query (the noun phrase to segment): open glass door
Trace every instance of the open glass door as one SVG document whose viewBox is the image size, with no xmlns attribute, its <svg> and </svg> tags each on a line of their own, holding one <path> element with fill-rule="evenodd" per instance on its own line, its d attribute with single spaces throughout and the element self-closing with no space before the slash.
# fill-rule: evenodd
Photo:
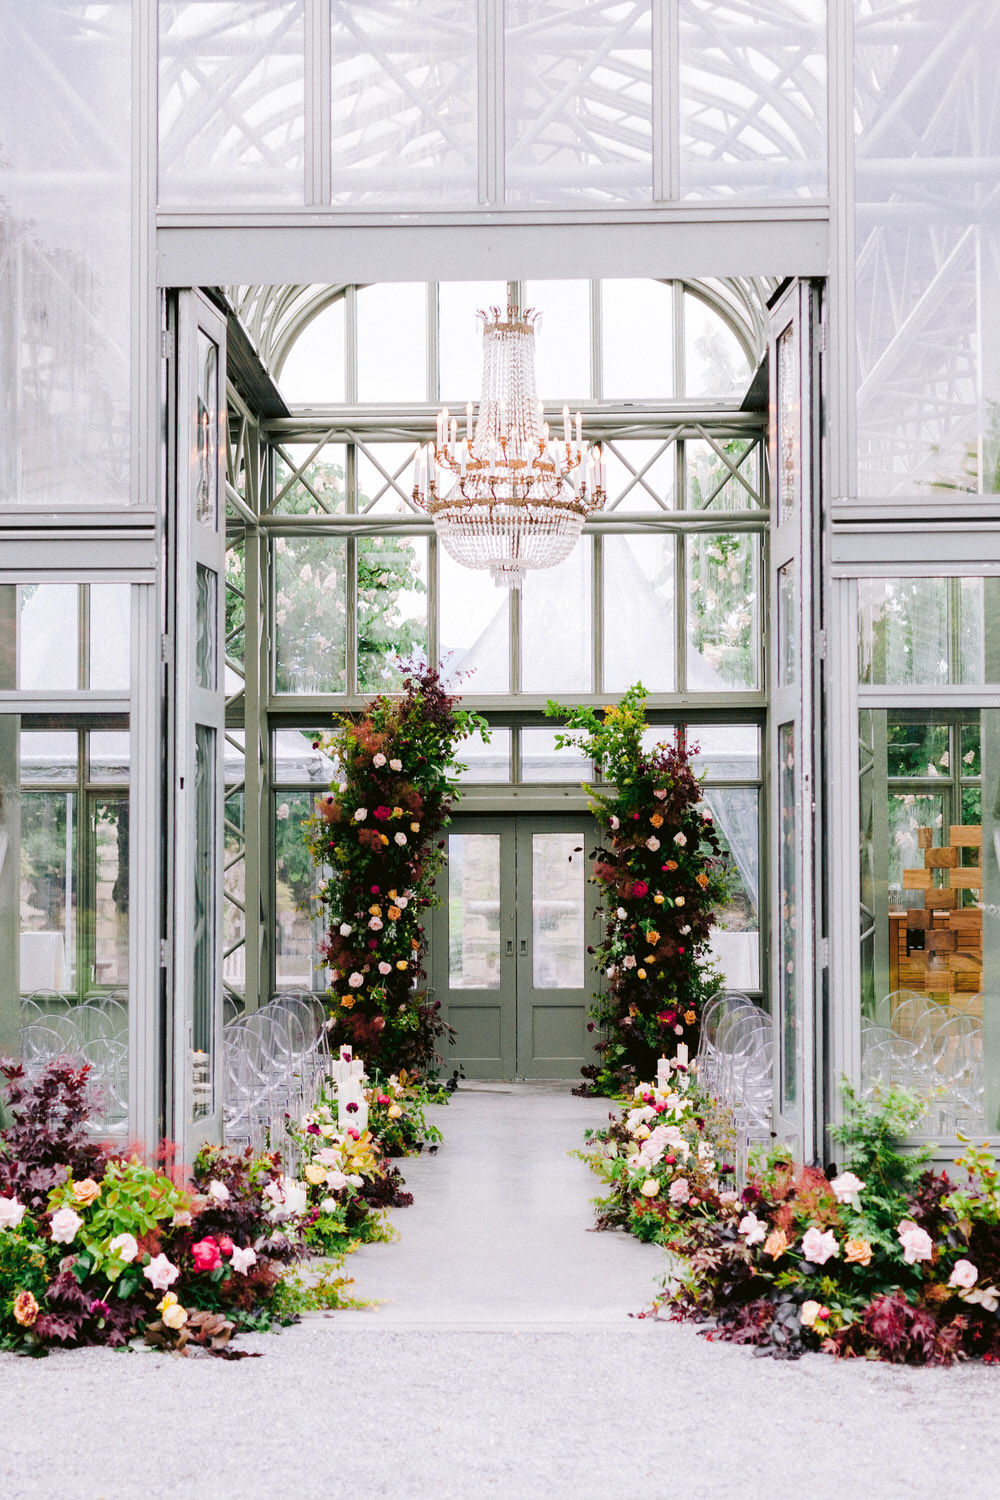
<svg viewBox="0 0 1000 1500">
<path fill-rule="evenodd" d="M 173 1011 L 171 1033 L 174 1113 L 172 1132 L 190 1161 L 202 1141 L 221 1138 L 222 906 L 224 685 L 222 668 L 225 535 L 224 501 L 226 320 L 198 291 L 180 291 L 172 306 L 175 361 L 170 523 L 173 565 L 169 611 L 170 684 L 168 722 L 170 865 L 168 887 L 171 902 L 169 990 Z"/>
<path fill-rule="evenodd" d="M 819 528 L 818 361 L 818 296 L 812 284 L 794 281 L 772 307 L 769 342 L 770 390 L 770 446 L 773 516 L 770 549 L 769 763 L 772 807 L 770 876 L 772 887 L 771 993 L 775 1027 L 775 1115 L 777 1132 L 800 1160 L 810 1161 L 816 1152 L 815 1045 L 817 953 L 817 896 L 815 870 L 816 657 L 819 640 L 818 597 L 814 589 Z"/>
</svg>

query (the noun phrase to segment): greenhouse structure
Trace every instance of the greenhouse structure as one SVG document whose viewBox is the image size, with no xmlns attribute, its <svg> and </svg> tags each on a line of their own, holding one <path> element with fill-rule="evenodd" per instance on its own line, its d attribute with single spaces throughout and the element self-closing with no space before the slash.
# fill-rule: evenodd
<svg viewBox="0 0 1000 1500">
<path fill-rule="evenodd" d="M 0 180 L 0 1052 L 36 1060 L 77 1045 L 104 1083 L 108 1125 L 129 1139 L 221 1140 L 243 1084 L 225 1065 L 225 1026 L 287 993 L 322 1000 L 330 981 L 311 907 L 319 882 L 301 828 L 338 773 L 319 735 L 399 680 L 401 658 L 431 661 L 490 728 L 470 741 L 429 940 L 428 984 L 457 1035 L 447 1063 L 472 1079 L 573 1079 L 592 1058 L 594 908 L 589 763 L 564 746 L 546 704 L 605 706 L 642 682 L 652 738 L 698 746 L 696 764 L 732 878 L 711 945 L 727 986 L 770 1014 L 762 1122 L 806 1161 L 823 1156 L 841 1081 L 907 1080 L 933 1099 L 920 1131 L 944 1155 L 958 1128 L 1000 1137 L 1000 3 L 882 0 L 159 0 L 40 0 L 1 11 Z M 594 505 L 569 549 L 510 582 L 458 561 L 427 498 L 428 452 L 465 452 L 467 402 L 480 406 L 484 341 L 478 310 L 533 310 L 540 416 L 565 454 L 591 444 Z"/>
</svg>

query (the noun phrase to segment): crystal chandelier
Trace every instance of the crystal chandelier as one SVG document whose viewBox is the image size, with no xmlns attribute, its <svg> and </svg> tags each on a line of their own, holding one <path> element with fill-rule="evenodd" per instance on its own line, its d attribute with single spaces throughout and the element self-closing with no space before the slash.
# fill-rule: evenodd
<svg viewBox="0 0 1000 1500">
<path fill-rule="evenodd" d="M 562 440 L 553 440 L 535 391 L 534 348 L 536 312 L 492 307 L 483 317 L 483 378 L 479 412 L 473 429 L 473 403 L 466 406 L 465 436 L 459 439 L 458 422 L 445 407 L 438 415 L 436 440 L 418 453 L 413 498 L 431 516 L 444 549 L 462 566 L 489 569 L 496 585 L 519 588 L 527 570 L 555 566 L 569 555 L 581 534 L 584 518 L 604 504 L 604 466 L 599 447 L 591 451 L 582 440 L 580 412 L 575 415 L 575 432 L 571 430 L 569 409 L 562 407 Z"/>
</svg>

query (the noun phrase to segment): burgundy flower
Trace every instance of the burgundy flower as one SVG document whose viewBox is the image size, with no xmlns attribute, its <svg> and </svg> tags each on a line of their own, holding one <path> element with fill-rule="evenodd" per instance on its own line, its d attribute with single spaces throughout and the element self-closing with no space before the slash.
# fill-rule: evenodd
<svg viewBox="0 0 1000 1500">
<path fill-rule="evenodd" d="M 640 898 L 645 897 L 648 893 L 648 884 L 643 881 L 635 881 L 631 887 L 631 895 L 636 898 Z"/>
<path fill-rule="evenodd" d="M 391 816 L 391 810 L 388 806 L 380 805 L 373 810 L 373 816 L 380 821 L 387 821 Z"/>
<path fill-rule="evenodd" d="M 349 1102 L 346 1107 L 347 1113 L 355 1113 L 358 1111 L 358 1107 L 357 1103 L 353 1102 Z"/>
</svg>

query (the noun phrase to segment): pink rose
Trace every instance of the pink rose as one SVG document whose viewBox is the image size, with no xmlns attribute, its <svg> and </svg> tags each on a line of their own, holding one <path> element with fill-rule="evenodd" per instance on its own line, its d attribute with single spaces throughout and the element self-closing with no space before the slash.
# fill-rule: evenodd
<svg viewBox="0 0 1000 1500">
<path fill-rule="evenodd" d="M 227 1235 L 220 1235 L 217 1242 L 219 1250 L 222 1256 L 227 1258 L 231 1256 L 234 1248 L 234 1244 L 231 1238 Z"/>
<path fill-rule="evenodd" d="M 950 1275 L 948 1285 L 954 1288 L 971 1289 L 978 1278 L 978 1269 L 973 1263 L 966 1259 L 960 1259 L 955 1264 Z"/>
<path fill-rule="evenodd" d="M 831 1229 L 821 1233 L 816 1227 L 812 1227 L 804 1234 L 802 1242 L 802 1252 L 805 1260 L 816 1265 L 823 1265 L 830 1258 L 839 1255 L 839 1248 L 835 1235 Z"/>
<path fill-rule="evenodd" d="M 902 1220 L 897 1228 L 897 1235 L 900 1241 L 906 1263 L 912 1265 L 918 1262 L 931 1260 L 933 1243 L 928 1233 L 910 1220 Z"/>
<path fill-rule="evenodd" d="M 84 1220 L 69 1207 L 64 1207 L 52 1214 L 50 1221 L 50 1230 L 51 1238 L 54 1243 L 71 1243 Z"/>
<path fill-rule="evenodd" d="M 671 1203 L 676 1206 L 686 1201 L 689 1193 L 689 1184 L 687 1178 L 681 1177 L 674 1180 L 670 1185 L 668 1192 L 668 1196 Z"/>
<path fill-rule="evenodd" d="M 154 1289 L 165 1292 L 180 1274 L 178 1267 L 172 1264 L 165 1254 L 160 1253 L 155 1257 L 144 1267 L 143 1274 L 151 1283 Z"/>
<path fill-rule="evenodd" d="M 631 891 L 632 896 L 636 898 L 641 898 L 646 896 L 648 892 L 648 886 L 646 882 L 642 881 L 637 881 L 632 884 Z"/>
<path fill-rule="evenodd" d="M 220 1246 L 214 1238 L 206 1237 L 192 1246 L 192 1254 L 195 1270 L 199 1272 L 212 1272 L 221 1266 Z"/>
</svg>

